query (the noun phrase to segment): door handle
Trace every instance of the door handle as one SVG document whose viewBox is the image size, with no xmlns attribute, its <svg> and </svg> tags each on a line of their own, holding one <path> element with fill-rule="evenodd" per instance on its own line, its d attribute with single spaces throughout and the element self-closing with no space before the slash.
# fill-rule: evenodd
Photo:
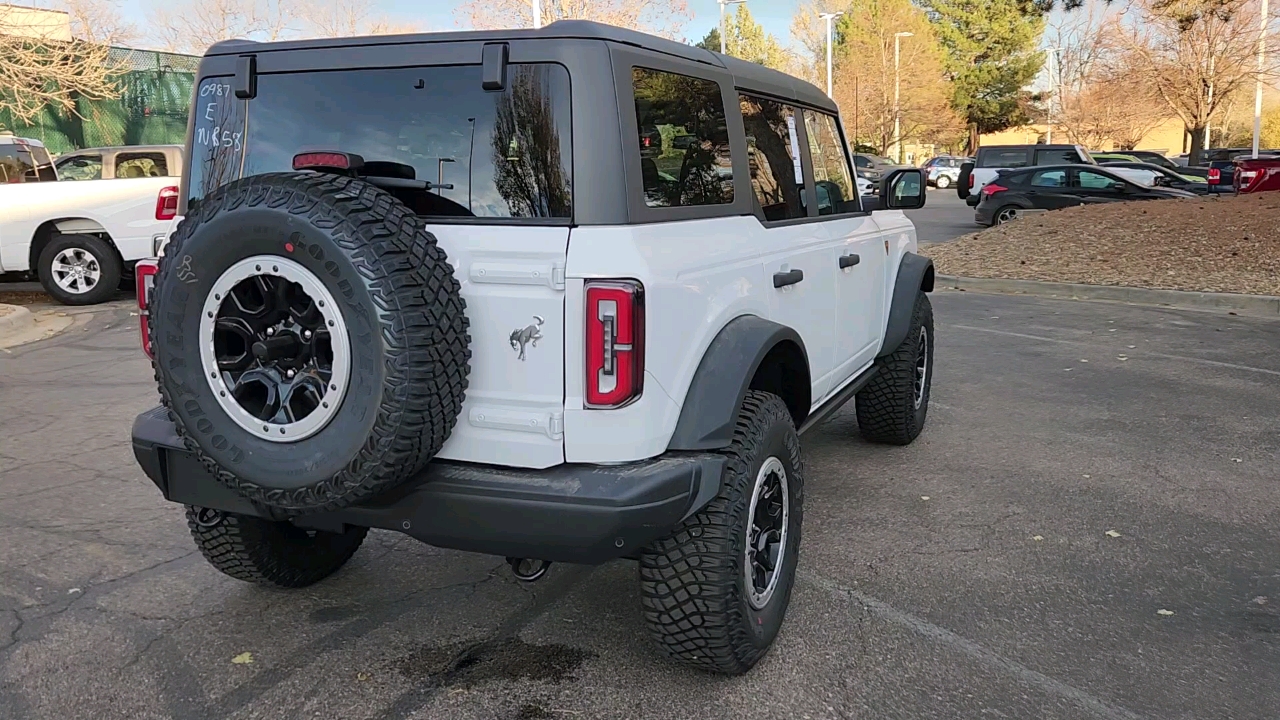
<svg viewBox="0 0 1280 720">
<path fill-rule="evenodd" d="M 840 255 L 839 262 L 839 268 L 844 269 L 858 265 L 860 262 L 860 257 L 858 254 Z"/>
<path fill-rule="evenodd" d="M 775 288 L 780 288 L 796 284 L 802 281 L 804 276 L 802 270 L 797 269 L 786 272 L 775 272 L 773 276 L 773 283 Z"/>
</svg>

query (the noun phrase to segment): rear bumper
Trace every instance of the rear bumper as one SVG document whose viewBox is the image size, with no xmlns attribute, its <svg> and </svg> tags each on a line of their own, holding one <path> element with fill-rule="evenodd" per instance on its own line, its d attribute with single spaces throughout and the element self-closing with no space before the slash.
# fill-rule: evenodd
<svg viewBox="0 0 1280 720">
<path fill-rule="evenodd" d="M 567 464 L 543 470 L 517 470 L 474 464 L 436 461 L 404 484 L 380 496 L 343 510 L 295 517 L 294 524 L 314 529 L 336 529 L 348 525 L 395 530 L 435 546 L 512 557 L 595 564 L 636 553 L 641 547 L 669 535 L 681 521 L 707 504 L 718 492 L 725 458 L 708 453 L 669 453 L 646 461 L 612 466 Z M 133 427 L 133 448 L 140 466 L 169 501 L 264 518 L 263 511 L 217 481 L 183 445 L 165 411 L 158 408 L 138 416 Z"/>
</svg>

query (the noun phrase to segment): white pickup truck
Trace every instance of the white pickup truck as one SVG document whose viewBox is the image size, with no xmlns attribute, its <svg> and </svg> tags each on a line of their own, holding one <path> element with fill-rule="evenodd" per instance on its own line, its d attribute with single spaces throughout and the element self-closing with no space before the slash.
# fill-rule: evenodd
<svg viewBox="0 0 1280 720">
<path fill-rule="evenodd" d="M 36 275 L 49 295 L 67 305 L 97 304 L 111 298 L 138 259 L 153 256 L 176 214 L 182 158 L 180 146 L 86 149 L 58 159 L 56 167 L 42 142 L 0 135 L 0 273 L 30 273 Z"/>
</svg>

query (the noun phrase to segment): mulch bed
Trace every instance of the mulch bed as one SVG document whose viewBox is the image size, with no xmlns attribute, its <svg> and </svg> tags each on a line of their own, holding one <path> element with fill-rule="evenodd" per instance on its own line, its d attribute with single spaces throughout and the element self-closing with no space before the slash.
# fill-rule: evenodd
<svg viewBox="0 0 1280 720">
<path fill-rule="evenodd" d="M 934 259 L 938 273 L 966 277 L 1019 279 L 1211 292 L 1226 292 L 1280 296 L 1280 191 L 1240 196 L 1100 204 L 1026 216 L 1008 224 L 967 235 L 951 243 L 927 246 L 920 251 Z"/>
</svg>

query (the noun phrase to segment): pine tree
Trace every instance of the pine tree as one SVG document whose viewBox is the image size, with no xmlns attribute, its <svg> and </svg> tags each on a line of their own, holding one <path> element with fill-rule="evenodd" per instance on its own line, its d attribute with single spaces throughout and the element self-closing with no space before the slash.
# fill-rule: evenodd
<svg viewBox="0 0 1280 720">
<path fill-rule="evenodd" d="M 789 62 L 789 55 L 774 36 L 765 32 L 764 28 L 754 20 L 748 8 L 743 4 L 739 4 L 734 13 L 725 16 L 726 54 L 776 69 L 785 70 Z M 713 28 L 696 46 L 716 52 L 720 52 L 720 37 L 719 28 Z"/>
</svg>

